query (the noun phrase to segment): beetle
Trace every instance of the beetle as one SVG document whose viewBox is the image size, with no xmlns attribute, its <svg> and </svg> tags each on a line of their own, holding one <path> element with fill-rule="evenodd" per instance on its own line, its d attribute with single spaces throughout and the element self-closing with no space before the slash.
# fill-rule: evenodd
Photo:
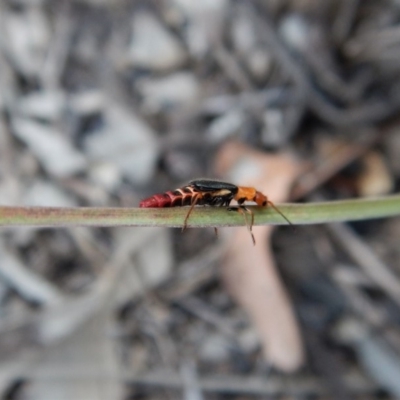
<svg viewBox="0 0 400 400">
<path fill-rule="evenodd" d="M 243 216 L 252 238 L 253 244 L 255 244 L 255 240 L 252 231 L 252 227 L 254 223 L 254 215 L 252 210 L 243 205 L 247 201 L 252 201 L 261 207 L 271 206 L 277 212 L 291 225 L 292 225 L 288 219 L 264 194 L 252 187 L 239 186 L 229 183 L 217 180 L 207 179 L 197 179 L 189 182 L 186 186 L 160 194 L 156 194 L 141 201 L 138 207 L 145 208 L 161 208 L 168 207 L 191 206 L 184 220 L 183 226 L 183 230 L 186 228 L 188 219 L 195 205 L 222 206 L 227 206 L 229 211 L 239 211 Z M 233 200 L 237 200 L 238 206 L 234 207 L 229 207 Z M 246 213 L 251 214 L 251 224 L 248 223 Z"/>
</svg>

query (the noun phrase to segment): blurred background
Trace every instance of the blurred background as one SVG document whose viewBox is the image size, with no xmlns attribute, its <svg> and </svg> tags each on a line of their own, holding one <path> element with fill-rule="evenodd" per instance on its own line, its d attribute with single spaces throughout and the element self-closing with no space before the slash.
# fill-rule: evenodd
<svg viewBox="0 0 400 400">
<path fill-rule="evenodd" d="M 214 177 L 239 184 L 255 186 L 275 202 L 329 200 L 385 195 L 397 191 L 400 181 L 400 55 L 400 1 L 396 0 L 250 0 L 149 0 L 1 0 L 0 5 L 0 205 L 78 207 L 91 206 L 136 207 L 142 198 L 181 186 L 197 177 Z M 0 229 L 0 395 L 4 400 L 138 399 L 400 399 L 400 222 L 398 218 L 354 223 L 301 227 L 254 227 L 257 244 L 254 248 L 246 228 L 221 229 L 216 239 L 213 229 L 168 229 L 146 228 Z"/>
</svg>

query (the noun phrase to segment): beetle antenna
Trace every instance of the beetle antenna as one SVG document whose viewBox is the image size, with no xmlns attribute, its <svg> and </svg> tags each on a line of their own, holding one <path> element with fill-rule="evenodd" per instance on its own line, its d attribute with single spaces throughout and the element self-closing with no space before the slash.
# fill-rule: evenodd
<svg viewBox="0 0 400 400">
<path fill-rule="evenodd" d="M 267 204 L 270 206 L 278 213 L 287 221 L 289 225 L 294 226 L 288 218 L 274 205 L 274 203 L 269 200 L 267 200 Z"/>
</svg>

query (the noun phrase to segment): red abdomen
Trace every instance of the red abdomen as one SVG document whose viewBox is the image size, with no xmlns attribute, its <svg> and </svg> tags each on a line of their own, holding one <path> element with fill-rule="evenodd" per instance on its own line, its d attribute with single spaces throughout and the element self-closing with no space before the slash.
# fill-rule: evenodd
<svg viewBox="0 0 400 400">
<path fill-rule="evenodd" d="M 159 194 L 154 195 L 148 198 L 141 201 L 139 205 L 139 207 L 144 208 L 154 208 L 171 207 L 172 200 L 168 193 L 167 191 L 167 193 Z"/>
<path fill-rule="evenodd" d="M 160 208 L 181 206 L 186 205 L 190 205 L 191 201 L 192 193 L 185 193 L 182 189 L 178 189 L 173 192 L 172 191 L 168 191 L 162 194 L 156 194 L 148 198 L 141 201 L 138 207 L 145 208 Z"/>
</svg>

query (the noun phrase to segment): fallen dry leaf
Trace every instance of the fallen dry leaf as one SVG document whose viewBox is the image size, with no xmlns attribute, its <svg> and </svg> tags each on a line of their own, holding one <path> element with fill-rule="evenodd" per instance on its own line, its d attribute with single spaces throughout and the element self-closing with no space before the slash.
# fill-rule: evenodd
<svg viewBox="0 0 400 400">
<path fill-rule="evenodd" d="M 361 160 L 363 166 L 363 170 L 357 180 L 357 186 L 359 194 L 363 197 L 370 196 L 377 196 L 387 194 L 393 190 L 394 184 L 393 179 L 384 159 L 384 157 L 377 151 L 369 151 Z"/>
<path fill-rule="evenodd" d="M 249 314 L 260 335 L 261 342 L 266 359 L 275 367 L 283 371 L 288 372 L 295 370 L 303 363 L 304 353 L 300 332 L 290 301 L 277 271 L 270 243 L 270 237 L 272 230 L 272 226 L 256 226 L 253 230 L 257 245 L 253 246 L 247 230 L 243 228 L 234 228 L 228 244 L 227 254 L 222 265 L 222 276 L 231 294 L 237 301 Z M 216 170 L 218 175 L 227 177 L 232 181 L 236 183 L 254 187 L 266 194 L 271 201 L 280 202 L 286 200 L 291 185 L 301 169 L 298 163 L 287 155 L 270 155 L 253 150 L 241 144 L 232 142 L 225 145 L 217 155 Z"/>
</svg>

